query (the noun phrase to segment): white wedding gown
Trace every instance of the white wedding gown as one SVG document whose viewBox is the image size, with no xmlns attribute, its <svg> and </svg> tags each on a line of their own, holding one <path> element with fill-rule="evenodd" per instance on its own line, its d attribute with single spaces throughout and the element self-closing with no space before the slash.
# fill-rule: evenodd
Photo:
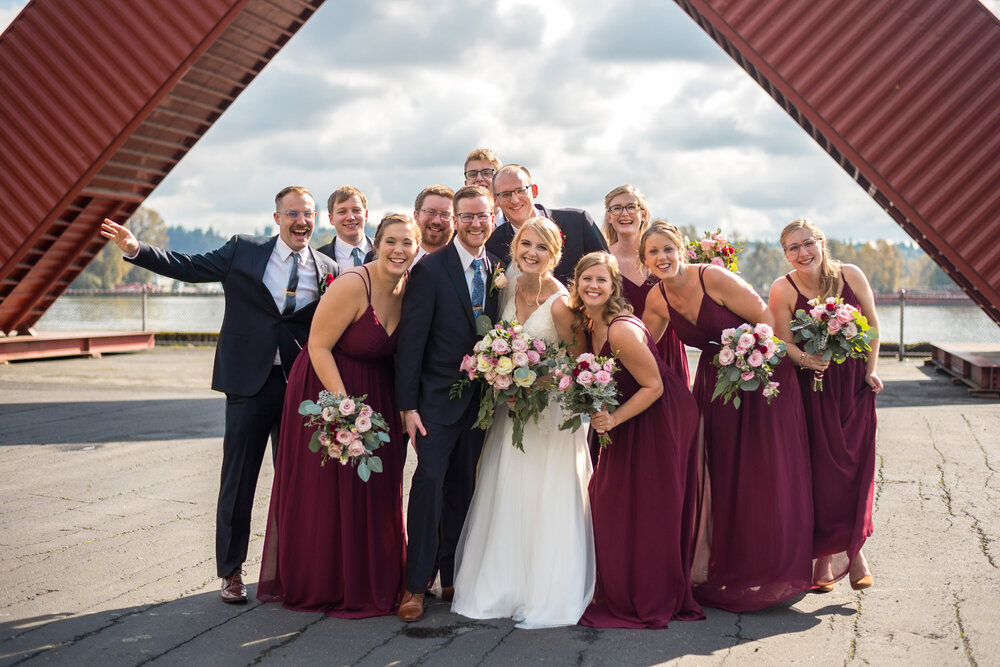
<svg viewBox="0 0 1000 667">
<path fill-rule="evenodd" d="M 512 617 L 519 628 L 532 629 L 576 624 L 593 596 L 595 575 L 595 559 L 591 514 L 587 487 L 592 470 L 585 431 L 559 431 L 564 414 L 554 400 L 536 422 L 529 420 L 524 429 L 523 453 L 512 446 L 512 422 L 505 404 L 497 407 L 494 421 L 487 434 L 479 466 L 477 484 L 457 550 L 453 612 L 476 619 Z M 553 344 L 559 339 L 550 311 L 558 293 L 543 303 L 523 324 L 526 334 Z M 505 291 L 501 319 L 514 320 L 513 278 Z"/>
</svg>

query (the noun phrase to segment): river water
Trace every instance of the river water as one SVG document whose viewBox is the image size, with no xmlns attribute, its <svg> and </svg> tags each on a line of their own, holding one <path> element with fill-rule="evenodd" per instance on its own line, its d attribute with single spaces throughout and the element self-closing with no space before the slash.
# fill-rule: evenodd
<svg viewBox="0 0 1000 667">
<path fill-rule="evenodd" d="M 140 295 L 90 296 L 65 295 L 56 301 L 34 328 L 39 331 L 98 330 L 143 330 L 142 300 Z M 904 340 L 907 344 L 926 341 L 1000 343 L 1000 329 L 977 306 L 961 303 L 940 305 L 906 304 L 904 312 Z M 218 332 L 222 322 L 224 299 L 223 295 L 162 296 L 147 297 L 145 328 L 150 331 L 191 332 Z M 884 305 L 879 307 L 883 341 L 899 342 L 899 306 Z"/>
</svg>

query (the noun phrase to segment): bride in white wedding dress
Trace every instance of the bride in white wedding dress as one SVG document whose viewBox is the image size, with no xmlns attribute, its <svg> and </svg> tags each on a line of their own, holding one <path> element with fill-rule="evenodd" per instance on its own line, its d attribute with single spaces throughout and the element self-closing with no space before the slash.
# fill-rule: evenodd
<svg viewBox="0 0 1000 667">
<path fill-rule="evenodd" d="M 482 451 L 476 488 L 457 549 L 453 612 L 475 619 L 512 617 L 519 628 L 532 629 L 576 624 L 591 600 L 594 588 L 595 562 L 591 516 L 587 487 L 592 469 L 584 428 L 576 432 L 558 430 L 564 414 L 554 400 L 536 422 L 529 420 L 524 429 L 523 453 L 512 446 L 512 423 L 505 405 L 498 406 Z M 568 314 L 567 291 L 550 273 L 558 262 L 561 245 L 560 230 L 548 219 L 534 217 L 524 222 L 511 243 L 513 261 L 501 307 L 501 320 L 518 319 L 527 335 L 555 344 L 559 339 L 552 308 Z"/>
</svg>

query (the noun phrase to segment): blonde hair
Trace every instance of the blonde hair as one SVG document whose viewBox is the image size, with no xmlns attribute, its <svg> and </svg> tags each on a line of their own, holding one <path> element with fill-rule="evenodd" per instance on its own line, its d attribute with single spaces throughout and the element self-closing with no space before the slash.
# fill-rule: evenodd
<svg viewBox="0 0 1000 667">
<path fill-rule="evenodd" d="M 633 309 L 624 296 L 622 275 L 616 258 L 608 252 L 602 251 L 595 251 L 583 256 L 577 264 L 574 270 L 574 276 L 569 285 L 570 295 L 570 306 L 575 318 L 573 328 L 574 332 L 581 330 L 592 331 L 594 324 L 587 312 L 577 288 L 581 275 L 586 271 L 598 265 L 606 266 L 610 275 L 612 284 L 612 293 L 606 304 L 602 317 L 603 321 L 608 325 L 617 315 L 633 313 Z"/>
<path fill-rule="evenodd" d="M 611 215 L 609 209 L 611 205 L 611 201 L 622 194 L 629 194 L 636 198 L 638 204 L 641 211 L 638 230 L 640 234 L 644 232 L 650 220 L 650 210 L 646 199 L 642 192 L 634 186 L 630 184 L 625 184 L 615 188 L 604 197 L 605 213 L 604 222 L 602 230 L 609 246 L 615 244 L 618 240 L 618 235 L 611 222 Z"/>
<path fill-rule="evenodd" d="M 794 232 L 801 230 L 808 231 L 813 239 L 822 243 L 822 258 L 820 264 L 819 298 L 824 299 L 837 295 L 838 281 L 842 268 L 842 263 L 830 257 L 825 235 L 813 222 L 805 218 L 800 218 L 791 222 L 782 230 L 779 240 L 783 251 L 785 251 L 785 238 Z"/>
<path fill-rule="evenodd" d="M 657 219 L 651 222 L 649 226 L 640 238 L 639 249 L 639 261 L 645 265 L 645 250 L 648 239 L 654 235 L 660 235 L 665 236 L 677 245 L 678 255 L 680 263 L 687 263 L 684 239 L 683 235 L 676 226 L 664 220 Z"/>
<path fill-rule="evenodd" d="M 470 152 L 466 157 L 463 169 L 467 169 L 469 162 L 474 160 L 481 161 L 485 161 L 491 164 L 495 171 L 501 169 L 501 162 L 492 149 L 484 148 L 479 148 Z"/>
<path fill-rule="evenodd" d="M 373 248 L 374 254 L 377 258 L 378 253 L 378 249 L 386 230 L 390 225 L 397 224 L 407 224 L 410 228 L 410 232 L 414 237 L 416 246 L 420 245 L 422 238 L 421 230 L 414 220 L 409 215 L 398 213 L 391 213 L 386 215 L 380 220 L 375 233 L 373 241 Z"/>
<path fill-rule="evenodd" d="M 551 273 L 560 262 L 562 250 L 562 234 L 555 222 L 543 217 L 531 217 L 520 226 L 511 242 L 511 255 L 514 255 L 520 239 L 526 230 L 532 230 L 541 238 L 550 251 L 550 259 L 549 264 L 543 271 Z"/>
</svg>

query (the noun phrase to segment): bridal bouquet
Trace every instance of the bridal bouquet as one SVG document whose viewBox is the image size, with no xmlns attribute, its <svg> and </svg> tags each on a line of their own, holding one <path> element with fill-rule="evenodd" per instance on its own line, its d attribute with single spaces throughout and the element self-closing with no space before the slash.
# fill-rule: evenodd
<svg viewBox="0 0 1000 667">
<path fill-rule="evenodd" d="M 877 334 L 869 325 L 866 317 L 855 307 L 845 303 L 842 298 L 829 297 L 824 302 L 817 298 L 807 302 L 812 308 L 808 311 L 799 308 L 790 324 L 795 343 L 802 343 L 803 350 L 809 354 L 822 354 L 822 360 L 842 363 L 848 358 L 864 358 L 871 351 L 870 342 Z M 823 371 L 814 371 L 813 391 L 823 391 Z"/>
<path fill-rule="evenodd" d="M 560 430 L 578 430 L 582 424 L 582 414 L 590 414 L 605 409 L 612 411 L 619 405 L 617 385 L 613 375 L 617 367 L 616 361 L 611 357 L 597 357 L 590 353 L 584 353 L 577 357 L 574 363 L 566 364 L 554 372 L 559 379 L 557 387 L 560 391 L 559 400 L 564 410 L 573 415 L 560 425 Z M 598 431 L 600 447 L 605 448 L 612 440 L 606 432 Z"/>
<path fill-rule="evenodd" d="M 732 398 L 734 407 L 739 408 L 741 401 L 738 391 L 752 392 L 762 388 L 762 393 L 769 403 L 779 392 L 779 383 L 770 381 L 774 368 L 785 353 L 786 345 L 774 335 L 770 325 L 761 323 L 754 327 L 744 322 L 738 327 L 723 330 L 719 350 L 712 362 L 718 369 L 716 385 L 711 400 L 721 395 L 725 404 Z"/>
<path fill-rule="evenodd" d="M 744 248 L 746 244 L 741 244 L 737 247 L 723 237 L 720 228 L 714 233 L 705 232 L 705 237 L 695 242 L 685 238 L 688 258 L 691 263 L 699 264 L 710 263 L 727 269 L 735 273 L 738 272 L 738 255 Z"/>
<path fill-rule="evenodd" d="M 356 466 L 359 477 L 367 483 L 372 472 L 382 472 L 382 460 L 372 452 L 389 441 L 388 425 L 382 415 L 363 402 L 368 396 L 351 397 L 322 390 L 316 402 L 308 400 L 301 402 L 298 412 L 306 418 L 305 425 L 317 428 L 308 444 L 310 451 L 321 453 L 321 466 L 328 460 L 337 460 L 342 465 L 350 464 Z"/>
<path fill-rule="evenodd" d="M 462 377 L 452 385 L 449 395 L 454 399 L 461 395 L 466 386 L 477 380 L 485 380 L 490 390 L 483 393 L 475 427 L 485 430 L 492 424 L 496 405 L 502 402 L 510 402 L 509 410 L 513 423 L 513 445 L 523 451 L 523 428 L 528 419 L 537 417 L 547 405 L 549 396 L 547 382 L 540 380 L 555 368 L 559 354 L 559 349 L 550 349 L 543 340 L 526 335 L 517 320 L 499 322 L 487 330 L 473 348 L 473 354 L 464 356 L 460 366 Z"/>
</svg>

